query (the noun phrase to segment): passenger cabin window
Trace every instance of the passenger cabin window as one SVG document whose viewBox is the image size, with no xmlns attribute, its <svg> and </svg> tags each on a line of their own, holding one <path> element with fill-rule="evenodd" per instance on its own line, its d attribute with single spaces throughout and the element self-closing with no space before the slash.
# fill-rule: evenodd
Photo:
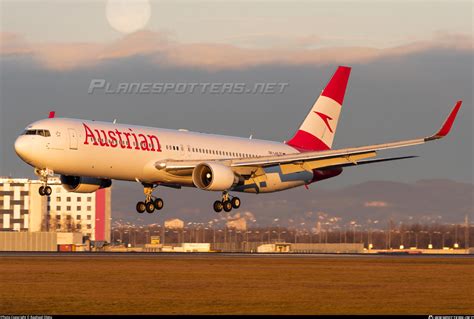
<svg viewBox="0 0 474 319">
<path fill-rule="evenodd" d="M 45 137 L 49 137 L 51 136 L 49 130 L 41 130 L 32 129 L 28 130 L 25 130 L 23 134 L 26 135 L 37 135 Z"/>
</svg>

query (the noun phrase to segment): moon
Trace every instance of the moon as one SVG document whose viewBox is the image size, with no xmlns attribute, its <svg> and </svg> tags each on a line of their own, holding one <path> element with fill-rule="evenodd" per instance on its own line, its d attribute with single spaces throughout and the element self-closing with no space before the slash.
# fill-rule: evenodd
<svg viewBox="0 0 474 319">
<path fill-rule="evenodd" d="M 151 8 L 149 0 L 108 0 L 106 7 L 106 17 L 111 27 L 120 32 L 126 34 L 134 32 L 145 27 L 149 20 L 151 15 Z"/>
</svg>

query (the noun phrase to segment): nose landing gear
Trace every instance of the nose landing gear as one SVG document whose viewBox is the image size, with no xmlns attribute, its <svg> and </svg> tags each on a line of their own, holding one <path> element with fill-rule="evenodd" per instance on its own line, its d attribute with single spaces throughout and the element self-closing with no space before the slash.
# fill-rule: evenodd
<svg viewBox="0 0 474 319">
<path fill-rule="evenodd" d="M 50 186 L 47 185 L 48 179 L 49 177 L 54 175 L 54 173 L 52 170 L 45 168 L 46 169 L 41 169 L 35 168 L 34 173 L 39 177 L 41 181 L 44 185 L 40 186 L 38 191 L 41 196 L 49 196 L 52 194 L 52 190 Z"/>
<path fill-rule="evenodd" d="M 214 210 L 218 213 L 222 211 L 223 210 L 226 212 L 230 212 L 233 208 L 236 209 L 240 208 L 241 203 L 240 199 L 238 197 L 234 197 L 230 198 L 229 192 L 225 191 L 222 194 L 222 200 L 220 201 L 215 201 L 213 205 Z"/>
<path fill-rule="evenodd" d="M 163 208 L 164 204 L 163 200 L 161 198 L 157 198 L 152 195 L 153 192 L 156 187 L 156 185 L 150 184 L 143 184 L 144 188 L 144 193 L 146 197 L 145 202 L 141 201 L 137 203 L 136 208 L 137 212 L 141 214 L 142 213 L 146 212 L 150 214 L 154 212 L 156 210 L 160 210 Z"/>
</svg>

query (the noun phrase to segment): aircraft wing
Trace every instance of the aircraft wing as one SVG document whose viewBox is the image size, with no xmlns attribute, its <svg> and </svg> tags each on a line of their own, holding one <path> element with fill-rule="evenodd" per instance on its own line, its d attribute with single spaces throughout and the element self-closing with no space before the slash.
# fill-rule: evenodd
<svg viewBox="0 0 474 319">
<path fill-rule="evenodd" d="M 155 163 L 155 167 L 160 170 L 165 170 L 170 172 L 184 170 L 188 170 L 203 162 L 215 161 L 231 167 L 237 173 L 246 175 L 255 173 L 259 168 L 263 168 L 271 166 L 280 165 L 283 174 L 306 170 L 318 169 L 330 167 L 357 165 L 362 160 L 377 156 L 377 151 L 417 145 L 442 138 L 449 133 L 463 101 L 458 101 L 438 132 L 433 135 L 427 137 L 380 144 L 334 150 L 296 153 L 291 154 L 267 156 L 252 158 L 244 158 L 217 160 L 206 160 L 162 161 Z M 367 164 L 371 162 L 380 162 L 378 161 L 366 161 Z"/>
</svg>

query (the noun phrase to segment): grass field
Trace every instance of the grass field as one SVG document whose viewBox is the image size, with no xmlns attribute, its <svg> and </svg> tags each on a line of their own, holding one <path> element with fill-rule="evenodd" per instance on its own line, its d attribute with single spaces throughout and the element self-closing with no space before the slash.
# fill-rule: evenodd
<svg viewBox="0 0 474 319">
<path fill-rule="evenodd" d="M 0 257 L 0 314 L 410 314 L 474 314 L 474 258 L 406 257 L 382 257 L 368 258 L 350 257 L 280 258 L 204 257 L 182 258 L 167 255 L 162 258 L 137 256 L 125 258 L 69 257 Z"/>
</svg>

